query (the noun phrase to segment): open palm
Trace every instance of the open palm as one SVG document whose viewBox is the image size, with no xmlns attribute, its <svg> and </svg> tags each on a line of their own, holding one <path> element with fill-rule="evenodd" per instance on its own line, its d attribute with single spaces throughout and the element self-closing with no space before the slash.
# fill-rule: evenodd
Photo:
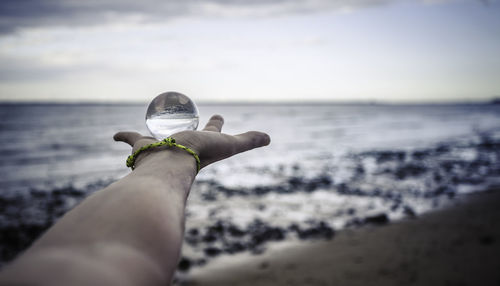
<svg viewBox="0 0 500 286">
<path fill-rule="evenodd" d="M 171 136 L 177 143 L 185 146 L 197 153 L 200 159 L 202 168 L 212 163 L 255 148 L 265 146 L 270 143 L 270 137 L 265 133 L 255 131 L 251 131 L 237 135 L 229 135 L 220 132 L 225 121 L 221 115 L 213 115 L 210 119 L 202 131 L 182 131 Z M 154 138 L 149 136 L 144 136 L 136 132 L 119 132 L 114 135 L 114 140 L 128 143 L 133 148 L 132 153 L 144 146 L 159 141 Z"/>
</svg>

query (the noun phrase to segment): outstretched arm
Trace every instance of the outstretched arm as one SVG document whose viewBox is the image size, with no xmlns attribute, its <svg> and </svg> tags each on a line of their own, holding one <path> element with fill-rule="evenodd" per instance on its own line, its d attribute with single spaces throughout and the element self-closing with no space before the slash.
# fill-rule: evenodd
<svg viewBox="0 0 500 286">
<path fill-rule="evenodd" d="M 196 162 L 193 156 L 180 148 L 159 147 L 145 152 L 136 159 L 136 169 L 124 178 L 93 194 L 65 215 L 23 254 L 4 270 L 0 278 L 0 285 L 168 285 L 177 266 L 183 236 L 185 203 L 192 183 L 196 174 Z M 270 140 L 267 134 L 253 131 L 234 136 L 220 133 L 223 123 L 223 118 L 217 115 L 212 117 L 203 131 L 185 131 L 173 135 L 177 143 L 187 146 L 199 155 L 202 167 L 244 151 L 270 144 Z M 115 140 L 125 142 L 133 146 L 133 151 L 157 140 L 132 132 L 120 132 L 115 135 Z"/>
</svg>

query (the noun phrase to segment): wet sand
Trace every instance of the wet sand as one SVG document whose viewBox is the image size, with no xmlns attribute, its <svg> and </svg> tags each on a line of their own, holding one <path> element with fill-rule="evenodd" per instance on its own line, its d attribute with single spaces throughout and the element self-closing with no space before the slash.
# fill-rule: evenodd
<svg viewBox="0 0 500 286">
<path fill-rule="evenodd" d="M 331 241 L 304 241 L 293 245 L 272 247 L 262 255 L 243 254 L 238 257 L 221 257 L 204 267 L 194 269 L 189 275 L 186 285 L 500 285 L 500 193 L 498 189 L 458 198 L 453 206 L 446 209 L 426 214 L 416 219 L 410 219 L 382 226 L 368 226 L 338 232 Z"/>
</svg>

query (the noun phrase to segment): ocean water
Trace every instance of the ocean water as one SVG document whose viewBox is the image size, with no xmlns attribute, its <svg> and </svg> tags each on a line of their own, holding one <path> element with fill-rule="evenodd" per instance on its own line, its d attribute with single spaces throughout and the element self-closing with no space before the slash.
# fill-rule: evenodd
<svg viewBox="0 0 500 286">
<path fill-rule="evenodd" d="M 213 256 L 244 251 L 262 252 L 267 241 L 299 239 L 318 236 L 330 237 L 332 231 L 371 222 L 376 223 L 416 216 L 442 206 L 459 194 L 497 188 L 500 171 L 500 106 L 483 104 L 439 105 L 336 105 L 332 104 L 248 105 L 230 105 L 200 104 L 200 130 L 212 114 L 222 114 L 226 121 L 222 131 L 233 135 L 255 129 L 267 132 L 273 139 L 270 146 L 235 156 L 206 168 L 200 172 L 191 192 L 187 207 L 186 236 L 183 254 L 190 265 L 203 264 Z M 0 227 L 11 236 L 0 241 L 3 261 L 10 259 L 32 239 L 88 194 L 131 172 L 124 165 L 130 149 L 126 144 L 113 141 L 112 137 L 117 131 L 133 130 L 148 134 L 144 119 L 147 105 L 84 105 L 4 104 L 0 107 L 0 215 Z M 18 245 L 11 244 L 24 239 L 25 243 Z"/>
</svg>

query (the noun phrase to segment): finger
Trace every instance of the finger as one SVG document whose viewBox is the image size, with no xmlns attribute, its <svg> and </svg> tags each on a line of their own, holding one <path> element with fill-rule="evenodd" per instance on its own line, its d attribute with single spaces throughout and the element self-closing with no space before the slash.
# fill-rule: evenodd
<svg viewBox="0 0 500 286">
<path fill-rule="evenodd" d="M 208 131 L 221 132 L 222 127 L 224 123 L 224 120 L 222 116 L 218 115 L 213 115 L 208 122 L 203 130 L 204 131 Z"/>
<path fill-rule="evenodd" d="M 142 138 L 142 135 L 136 132 L 118 132 L 113 137 L 115 141 L 121 141 L 127 143 L 131 146 L 133 146 L 138 139 Z"/>
<path fill-rule="evenodd" d="M 271 140 L 269 135 L 265 133 L 261 132 L 254 131 L 250 131 L 245 133 L 241 134 L 235 136 L 237 140 L 236 148 L 236 152 L 239 153 L 247 151 L 252 149 L 269 145 Z"/>
</svg>

